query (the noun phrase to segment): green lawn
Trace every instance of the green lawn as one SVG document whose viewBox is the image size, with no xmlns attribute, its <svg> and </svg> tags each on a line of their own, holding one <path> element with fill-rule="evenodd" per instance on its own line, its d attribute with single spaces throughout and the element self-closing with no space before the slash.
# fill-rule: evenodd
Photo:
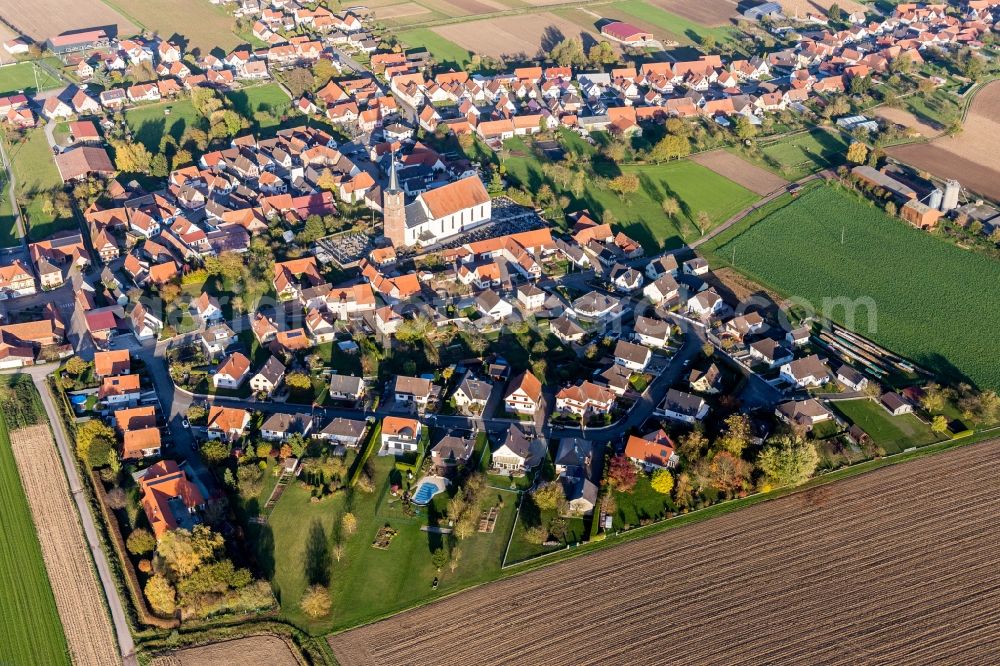
<svg viewBox="0 0 1000 666">
<path fill-rule="evenodd" d="M 11 247 L 17 245 L 19 240 L 20 235 L 18 231 L 14 214 L 8 183 L 7 172 L 4 170 L 0 172 L 0 247 Z"/>
<path fill-rule="evenodd" d="M 673 509 L 670 496 L 659 493 L 652 488 L 649 475 L 640 472 L 635 488 L 629 493 L 615 492 L 614 496 L 617 507 L 613 515 L 614 529 L 624 529 L 625 524 L 631 528 L 638 527 L 643 520 L 659 520 L 663 518 L 666 512 Z"/>
<path fill-rule="evenodd" d="M 527 540 L 526 535 L 529 528 L 539 525 L 549 525 L 552 520 L 557 517 L 556 511 L 548 510 L 538 513 L 527 496 L 523 501 L 521 512 L 513 533 L 507 558 L 508 565 L 520 562 L 565 548 L 565 544 L 575 544 L 585 542 L 588 535 L 587 528 L 590 518 L 585 519 L 580 517 L 566 518 L 566 535 L 557 545 L 548 545 L 533 543 Z"/>
<path fill-rule="evenodd" d="M 754 193 L 704 167 L 689 160 L 682 160 L 660 165 L 628 165 L 621 167 L 622 172 L 638 174 L 641 186 L 638 192 L 623 199 L 611 191 L 602 189 L 589 180 L 583 196 L 574 200 L 570 192 L 561 192 L 553 185 L 554 190 L 571 198 L 570 210 L 588 209 L 599 216 L 609 211 L 624 232 L 641 243 L 648 252 L 676 248 L 701 236 L 694 222 L 699 212 L 704 211 L 709 215 L 713 226 L 718 225 L 759 198 Z M 505 162 L 508 175 L 530 191 L 536 191 L 545 181 L 540 160 L 531 153 L 523 141 L 515 137 L 504 145 L 512 152 Z M 676 198 L 682 209 L 676 220 L 670 218 L 662 211 L 661 202 L 668 197 Z"/>
<path fill-rule="evenodd" d="M 871 436 L 874 443 L 882 447 L 889 454 L 897 453 L 909 447 L 927 445 L 940 439 L 923 423 L 913 413 L 900 416 L 891 416 L 879 403 L 866 399 L 831 402 L 841 414 L 860 427 Z"/>
<path fill-rule="evenodd" d="M 671 38 L 677 42 L 700 45 L 705 43 L 706 38 L 719 44 L 734 40 L 732 29 L 725 27 L 710 27 L 702 25 L 661 9 L 643 0 L 625 0 L 611 5 L 611 7 L 662 30 Z"/>
<path fill-rule="evenodd" d="M 825 315 L 950 380 L 966 378 L 981 388 L 1000 388 L 1000 345 L 994 333 L 1000 325 L 1000 292 L 995 288 L 1000 272 L 994 259 L 959 248 L 891 217 L 853 193 L 833 186 L 817 186 L 753 225 L 711 254 L 713 265 L 727 265 L 735 257 L 735 269 L 780 293 L 804 299 Z M 850 308 L 833 299 L 846 299 L 857 306 Z"/>
<path fill-rule="evenodd" d="M 841 134 L 823 129 L 814 129 L 807 132 L 799 133 L 770 142 L 763 142 L 760 146 L 761 156 L 749 156 L 737 149 L 731 149 L 741 156 L 790 180 L 797 180 L 826 168 L 834 167 L 843 162 L 848 144 Z"/>
<path fill-rule="evenodd" d="M 30 61 L 0 67 L 0 96 L 5 96 L 23 89 L 27 95 L 41 90 L 46 90 L 60 87 L 63 83 L 40 67 L 35 66 Z M 36 85 L 36 74 L 37 76 L 37 88 Z"/>
<path fill-rule="evenodd" d="M 53 594 L 50 587 L 30 510 L 19 479 L 11 449 L 6 420 L 0 413 L 0 526 L 0 604 L 0 663 L 16 665 L 45 664 L 70 664 L 69 657 Z"/>
<path fill-rule="evenodd" d="M 155 103 L 134 108 L 125 112 L 126 121 L 137 139 L 141 142 L 153 153 L 158 153 L 161 140 L 167 132 L 176 140 L 179 140 L 186 128 L 201 125 L 201 119 L 188 98 L 175 101 Z M 165 116 L 165 110 L 170 108 L 170 114 Z"/>
<path fill-rule="evenodd" d="M 276 82 L 228 92 L 226 96 L 231 102 L 235 110 L 250 121 L 255 132 L 277 126 L 280 122 L 281 118 L 290 107 L 291 101 L 282 88 Z M 259 118 L 258 113 L 262 114 Z"/>
<path fill-rule="evenodd" d="M 72 215 L 60 216 L 57 211 L 45 212 L 43 204 L 43 198 L 36 195 L 40 193 L 53 191 L 62 187 L 62 183 L 43 129 L 40 127 L 26 132 L 23 140 L 14 145 L 6 143 L 9 156 L 12 162 L 16 180 L 16 194 L 27 222 L 29 235 L 35 240 L 45 238 L 58 231 L 65 229 L 75 229 L 79 226 Z M 5 229 L 10 229 L 9 234 L 5 231 L 5 243 L 9 244 L 16 235 L 13 229 L 13 216 L 8 201 L 0 207 L 0 219 L 9 220 L 9 224 L 4 222 Z"/>
<path fill-rule="evenodd" d="M 470 61 L 472 54 L 467 50 L 441 36 L 428 28 L 415 28 L 399 32 L 397 36 L 404 45 L 409 48 L 425 47 L 440 66 L 445 69 L 452 68 L 460 68 Z"/>
<path fill-rule="evenodd" d="M 355 490 L 350 493 L 339 492 L 321 501 L 313 502 L 308 489 L 295 483 L 289 485 L 271 514 L 266 528 L 252 526 L 251 531 L 263 529 L 266 536 L 251 533 L 252 540 L 262 545 L 260 560 L 266 564 L 273 561 L 273 583 L 285 617 L 314 634 L 351 626 L 472 584 L 499 577 L 503 555 L 513 522 L 516 497 L 514 493 L 490 490 L 485 503 L 495 502 L 502 496 L 503 506 L 493 534 L 478 534 L 457 543 L 462 553 L 455 574 L 447 567 L 437 573 L 430 561 L 432 551 L 451 537 L 421 531 L 420 527 L 444 513 L 448 494 L 438 495 L 427 509 L 419 509 L 423 515 L 406 517 L 388 492 L 387 481 L 395 466 L 394 458 L 372 456 L 375 470 L 375 492 L 368 494 Z M 318 622 L 309 620 L 298 608 L 298 602 L 307 585 L 306 566 L 323 560 L 322 553 L 335 543 L 334 530 L 347 510 L 352 512 L 359 522 L 356 534 L 345 538 L 345 551 L 340 563 L 330 555 L 329 575 L 333 606 L 330 618 Z M 371 545 L 379 528 L 387 523 L 398 531 L 387 550 L 376 549 Z M 440 582 L 438 589 L 433 591 L 431 584 L 436 575 Z"/>
</svg>

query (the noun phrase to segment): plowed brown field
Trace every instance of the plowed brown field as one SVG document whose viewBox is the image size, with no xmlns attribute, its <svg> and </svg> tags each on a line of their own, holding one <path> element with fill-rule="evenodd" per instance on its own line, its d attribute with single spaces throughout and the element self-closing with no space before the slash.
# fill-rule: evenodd
<svg viewBox="0 0 1000 666">
<path fill-rule="evenodd" d="M 760 195 L 766 195 L 788 185 L 788 181 L 764 169 L 749 163 L 738 156 L 722 149 L 697 154 L 691 159 L 698 163 L 750 190 Z"/>
<path fill-rule="evenodd" d="M 89 552 L 49 426 L 44 424 L 10 432 L 13 452 L 37 530 L 42 552 L 71 655 L 74 664 L 99 666 L 121 663 L 107 610 L 89 556 Z"/>
<path fill-rule="evenodd" d="M 1000 476 L 1000 439 L 871 472 L 503 580 L 329 639 L 340 666 L 444 664 L 778 664 L 852 664 L 987 663 L 1000 651 Z"/>
<path fill-rule="evenodd" d="M 131 36 L 140 30 L 133 23 L 100 0 L 0 0 L 0 15 L 15 28 L 37 41 L 41 41 L 64 32 L 111 26 L 115 27 L 114 32 L 121 37 Z"/>
<path fill-rule="evenodd" d="M 265 664 L 269 666 L 298 666 L 300 662 L 286 642 L 277 636 L 254 636 L 179 650 L 152 660 L 151 666 L 222 666 L 230 664 Z"/>
<path fill-rule="evenodd" d="M 941 136 L 928 143 L 911 144 L 890 148 L 886 151 L 890 156 L 929 172 L 941 178 L 954 178 L 974 192 L 1000 200 L 1000 137 L 1000 81 L 994 81 L 983 88 L 976 94 L 963 125 L 963 130 L 957 137 Z"/>
</svg>

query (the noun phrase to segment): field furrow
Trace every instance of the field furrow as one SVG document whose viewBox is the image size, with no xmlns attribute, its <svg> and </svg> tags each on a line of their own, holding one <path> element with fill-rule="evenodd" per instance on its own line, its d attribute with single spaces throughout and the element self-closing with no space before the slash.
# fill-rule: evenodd
<svg viewBox="0 0 1000 666">
<path fill-rule="evenodd" d="M 1000 595 L 996 553 L 1000 542 L 1000 482 L 993 471 L 1000 460 L 1000 440 L 962 448 L 811 490 L 501 581 L 329 639 L 341 665 L 446 663 L 625 664 L 682 663 L 898 663 L 965 662 L 981 660 L 1000 644 L 994 611 Z"/>
</svg>

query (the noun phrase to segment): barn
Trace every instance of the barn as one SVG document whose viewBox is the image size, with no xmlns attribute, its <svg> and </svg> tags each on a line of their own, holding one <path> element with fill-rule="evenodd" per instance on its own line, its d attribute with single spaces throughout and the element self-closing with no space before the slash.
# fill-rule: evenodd
<svg viewBox="0 0 1000 666">
<path fill-rule="evenodd" d="M 629 23 L 616 21 L 607 24 L 601 27 L 601 33 L 608 38 L 629 46 L 642 46 L 647 42 L 654 41 L 654 36 L 650 33 L 642 30 L 636 26 Z"/>
</svg>

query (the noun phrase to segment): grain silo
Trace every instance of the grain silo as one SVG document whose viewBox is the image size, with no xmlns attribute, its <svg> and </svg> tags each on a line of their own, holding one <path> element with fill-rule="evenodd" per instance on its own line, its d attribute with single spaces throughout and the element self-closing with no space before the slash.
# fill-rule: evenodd
<svg viewBox="0 0 1000 666">
<path fill-rule="evenodd" d="M 929 195 L 928 204 L 930 207 L 941 211 L 941 206 L 943 199 L 943 194 L 941 190 L 936 187 Z"/>
<path fill-rule="evenodd" d="M 946 181 L 941 210 L 945 212 L 951 211 L 959 206 L 959 194 L 961 189 L 961 185 L 957 180 L 951 179 Z"/>
</svg>

